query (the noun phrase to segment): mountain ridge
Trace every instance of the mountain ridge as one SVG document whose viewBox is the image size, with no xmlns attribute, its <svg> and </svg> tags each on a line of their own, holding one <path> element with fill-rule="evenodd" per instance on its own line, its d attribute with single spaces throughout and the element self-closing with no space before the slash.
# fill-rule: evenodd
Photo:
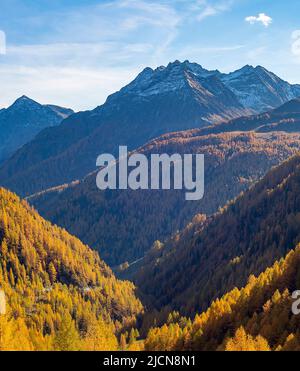
<svg viewBox="0 0 300 371">
<path fill-rule="evenodd" d="M 194 129 L 193 131 L 195 136 L 198 136 L 238 131 L 243 132 L 251 131 L 259 133 L 283 132 L 290 133 L 298 133 L 300 130 L 300 97 L 287 102 L 273 110 L 261 114 L 242 117 L 228 121 L 223 123 L 217 124 L 212 127 L 208 127 L 201 129 Z"/>
<path fill-rule="evenodd" d="M 132 150 L 165 133 L 202 127 L 215 124 L 222 121 L 250 114 L 254 109 L 245 108 L 238 98 L 221 79 L 225 76 L 218 71 L 209 71 L 194 63 L 177 61 L 165 67 L 160 67 L 155 70 L 148 68 L 138 75 L 136 79 L 118 92 L 108 97 L 104 105 L 98 107 L 92 111 L 83 112 L 73 115 L 65 120 L 56 128 L 49 129 L 39 134 L 34 140 L 19 151 L 0 168 L 0 180 L 1 184 L 23 196 L 27 196 L 37 192 L 82 178 L 95 169 L 95 161 L 99 154 L 105 152 L 116 154 L 119 145 L 127 145 Z M 272 100 L 275 109 L 285 97 L 280 95 L 276 101 Z M 241 84 L 241 90 L 245 89 L 245 84 Z M 262 88 L 264 97 L 267 92 Z M 279 89 L 285 89 L 285 85 Z"/>
</svg>

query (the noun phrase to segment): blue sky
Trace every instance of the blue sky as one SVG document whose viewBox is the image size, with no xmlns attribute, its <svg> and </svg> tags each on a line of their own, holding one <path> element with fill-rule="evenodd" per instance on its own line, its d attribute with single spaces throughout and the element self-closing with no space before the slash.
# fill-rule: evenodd
<svg viewBox="0 0 300 371">
<path fill-rule="evenodd" d="M 1 0 L 0 21 L 0 28 L 6 35 L 7 44 L 6 55 L 0 55 L 0 82 L 1 90 L 0 107 L 9 105 L 19 96 L 25 94 L 43 103 L 53 103 L 68 106 L 77 110 L 90 109 L 104 102 L 107 96 L 131 81 L 140 70 L 147 66 L 156 67 L 178 59 L 196 62 L 209 69 L 218 69 L 227 73 L 248 64 L 264 66 L 290 82 L 300 83 L 300 0 L 184 0 Z"/>
</svg>

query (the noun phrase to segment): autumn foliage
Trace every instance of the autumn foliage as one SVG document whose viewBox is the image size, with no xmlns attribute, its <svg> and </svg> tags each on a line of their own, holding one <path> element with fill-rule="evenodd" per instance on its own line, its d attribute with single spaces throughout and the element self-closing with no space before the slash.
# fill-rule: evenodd
<svg viewBox="0 0 300 371">
<path fill-rule="evenodd" d="M 300 246 L 288 254 L 285 259 L 281 259 L 256 278 L 251 275 L 246 286 L 241 289 L 236 288 L 211 304 L 208 310 L 196 316 L 193 321 L 178 318 L 174 321 L 159 328 L 154 328 L 149 331 L 145 344 L 146 350 L 216 350 L 237 351 L 300 350 L 300 317 L 292 313 L 292 301 L 291 293 L 300 285 Z"/>
<path fill-rule="evenodd" d="M 7 302 L 6 314 L 0 316 L 0 350 L 118 350 L 118 340 L 121 334 L 134 326 L 138 315 L 144 311 L 140 302 L 135 296 L 133 283 L 117 280 L 110 269 L 101 261 L 98 255 L 64 230 L 52 225 L 44 220 L 23 200 L 3 189 L 0 190 L 0 286 L 4 292 Z"/>
</svg>

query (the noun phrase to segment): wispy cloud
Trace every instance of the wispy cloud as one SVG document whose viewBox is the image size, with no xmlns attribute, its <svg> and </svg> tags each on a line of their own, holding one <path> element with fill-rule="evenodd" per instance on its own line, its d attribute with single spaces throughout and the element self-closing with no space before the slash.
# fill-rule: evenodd
<svg viewBox="0 0 300 371">
<path fill-rule="evenodd" d="M 135 43 L 129 43 L 127 44 L 115 42 L 104 42 L 94 43 L 65 43 L 43 44 L 15 45 L 10 45 L 7 47 L 6 62 L 25 64 L 29 66 L 33 64 L 37 66 L 53 65 L 58 63 L 65 66 L 84 66 L 103 65 L 110 66 L 117 64 L 123 63 L 133 58 L 138 58 L 142 55 L 150 53 L 153 47 L 151 44 Z M 104 64 L 98 61 L 105 56 Z"/>
<path fill-rule="evenodd" d="M 210 54 L 214 55 L 218 55 L 231 52 L 242 50 L 246 46 L 244 45 L 231 45 L 227 46 L 217 46 L 197 47 L 187 47 L 181 50 L 180 54 L 179 52 L 179 57 L 184 58 L 188 58 L 192 55 L 198 55 L 198 56 Z"/>
<path fill-rule="evenodd" d="M 111 5 L 115 8 L 133 10 L 134 12 L 133 16 L 126 18 L 122 24 L 122 26 L 128 29 L 133 29 L 139 26 L 147 24 L 155 26 L 167 28 L 171 28 L 175 27 L 179 24 L 181 20 L 181 16 L 171 4 L 170 2 L 162 3 L 153 1 L 135 0 L 121 0 L 116 4 L 115 2 Z"/>
<path fill-rule="evenodd" d="M 38 101 L 45 104 L 49 103 L 58 104 L 78 110 L 93 109 L 101 103 L 105 101 L 108 95 L 113 93 L 132 80 L 139 71 L 139 69 L 113 68 L 99 68 L 69 67 L 57 66 L 31 67 L 19 65 L 0 65 L 1 87 L 5 94 L 1 98 L 1 106 L 9 106 L 16 98 L 25 94 Z"/>
<path fill-rule="evenodd" d="M 209 17 L 214 16 L 227 11 L 231 8 L 234 3 L 234 1 L 233 0 L 221 1 L 214 2 L 205 0 L 199 0 L 196 4 L 197 7 L 198 5 L 199 13 L 197 16 L 197 21 L 201 21 Z"/>
<path fill-rule="evenodd" d="M 300 30 L 296 30 L 292 33 L 291 37 L 292 41 L 292 45 L 291 50 L 293 55 L 297 57 L 300 57 Z"/>
<path fill-rule="evenodd" d="M 0 60 L 0 74 L 1 86 L 6 96 L 1 98 L 1 105 L 7 106 L 19 96 L 25 94 L 44 103 L 56 103 L 80 110 L 91 109 L 104 102 L 108 95 L 118 90 L 133 79 L 143 66 L 142 61 L 154 50 L 151 44 L 131 43 L 126 44 L 114 42 L 101 42 L 97 43 L 65 43 L 29 45 L 8 45 L 6 57 Z M 133 58 L 136 62 L 132 63 Z"/>
<path fill-rule="evenodd" d="M 273 20 L 272 18 L 264 13 L 260 13 L 259 15 L 255 16 L 249 16 L 245 18 L 245 21 L 251 24 L 260 23 L 264 26 L 267 27 L 268 27 L 272 24 Z"/>
<path fill-rule="evenodd" d="M 118 2 L 119 9 L 127 9 L 134 11 L 134 14 L 129 16 L 121 23 L 121 27 L 125 30 L 130 31 L 135 31 L 142 27 L 153 27 L 157 30 L 158 42 L 153 45 L 152 58 L 153 63 L 159 63 L 163 55 L 176 38 L 178 32 L 178 28 L 183 21 L 184 15 L 178 12 L 172 3 L 168 1 L 164 2 L 159 2 L 139 0 L 123 0 Z"/>
<path fill-rule="evenodd" d="M 194 23 L 198 26 L 199 22 L 229 10 L 233 4 L 233 0 L 112 0 L 98 3 L 83 2 L 80 6 L 65 7 L 61 9 L 56 5 L 49 11 L 45 11 L 29 16 L 16 19 L 28 32 L 22 43 L 8 44 L 7 54 L 0 58 L 0 84 L 6 95 L 1 97 L 0 105 L 7 105 L 19 95 L 26 94 L 44 102 L 55 102 L 78 109 L 91 108 L 103 102 L 107 96 L 127 83 L 143 68 L 149 65 L 153 67 L 170 61 L 179 57 L 194 59 L 197 55 L 226 53 L 242 47 L 242 45 L 213 46 L 198 48 L 198 41 L 190 39 L 191 46 L 183 43 L 178 47 L 177 39 L 185 32 L 186 27 Z"/>
<path fill-rule="evenodd" d="M 6 53 L 6 36 L 4 32 L 5 31 L 0 30 L 0 55 L 5 55 Z"/>
<path fill-rule="evenodd" d="M 259 47 L 248 50 L 247 55 L 248 59 L 256 61 L 258 57 L 262 56 L 266 51 L 267 50 L 266 46 L 259 46 Z"/>
<path fill-rule="evenodd" d="M 133 16 L 126 19 L 122 23 L 122 27 L 128 30 L 132 30 L 136 29 L 140 26 L 151 25 L 158 27 L 160 34 L 159 36 L 160 40 L 152 56 L 152 60 L 154 64 L 159 63 L 163 56 L 171 46 L 178 36 L 180 28 L 187 22 L 197 21 L 200 22 L 209 17 L 217 15 L 229 10 L 236 0 L 165 0 L 158 2 L 139 0 L 123 0 L 118 3 L 119 8 L 128 8 L 143 12 L 142 14 Z M 114 2 L 111 6 L 115 6 Z"/>
</svg>

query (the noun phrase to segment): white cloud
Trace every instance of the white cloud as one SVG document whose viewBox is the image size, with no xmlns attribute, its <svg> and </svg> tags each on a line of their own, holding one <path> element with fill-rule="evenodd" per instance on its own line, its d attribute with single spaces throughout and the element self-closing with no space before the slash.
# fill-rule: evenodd
<svg viewBox="0 0 300 371">
<path fill-rule="evenodd" d="M 292 34 L 292 49 L 291 47 L 292 54 L 298 57 L 300 57 L 300 30 L 295 30 Z"/>
<path fill-rule="evenodd" d="M 261 13 L 257 16 L 249 16 L 245 18 L 245 21 L 251 24 L 260 23 L 266 27 L 269 27 L 273 21 L 273 19 L 269 16 L 264 13 Z"/>
</svg>

